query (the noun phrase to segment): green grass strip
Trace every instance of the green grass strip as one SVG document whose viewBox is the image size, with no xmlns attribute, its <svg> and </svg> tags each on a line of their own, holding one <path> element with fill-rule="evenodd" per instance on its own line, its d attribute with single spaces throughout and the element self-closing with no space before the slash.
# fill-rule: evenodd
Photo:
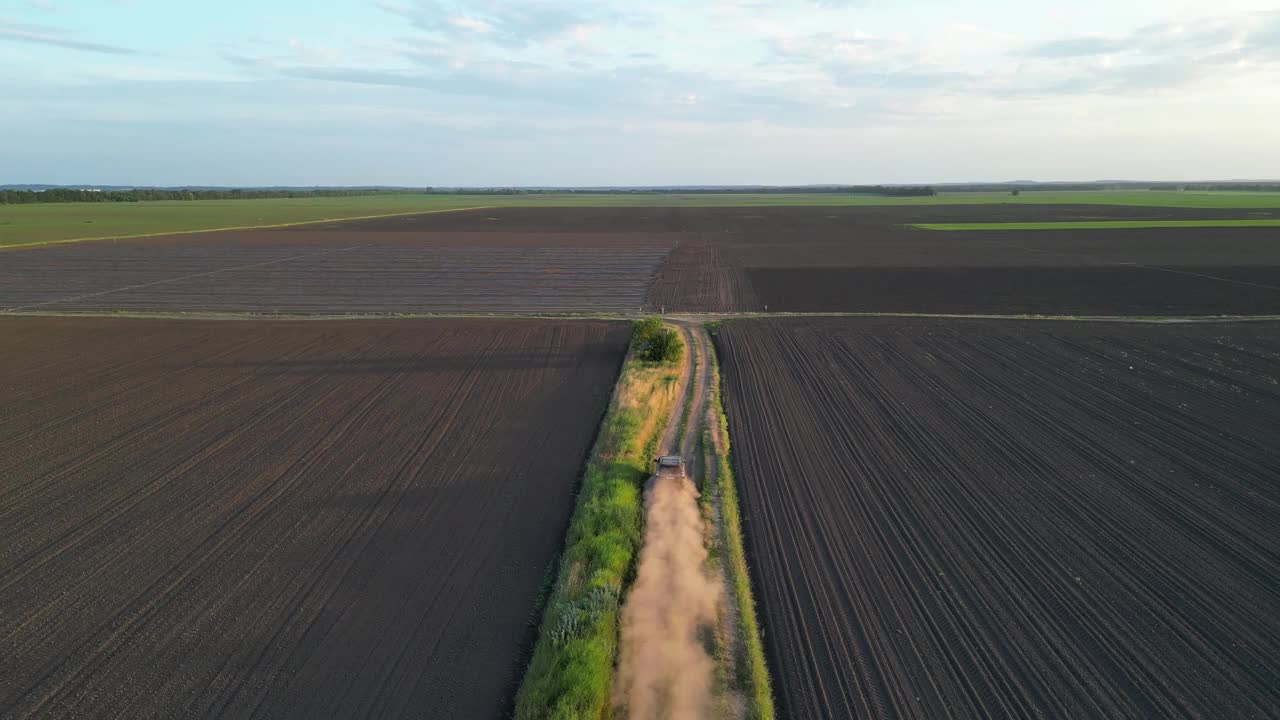
<svg viewBox="0 0 1280 720">
<path fill-rule="evenodd" d="M 731 448 L 727 417 L 721 401 L 721 376 L 714 342 L 709 350 L 712 371 L 711 408 L 721 440 L 718 446 L 713 444 L 718 465 L 717 482 L 726 543 L 727 565 L 737 611 L 740 646 L 743 657 L 737 659 L 738 676 L 734 681 L 743 689 L 747 704 L 747 717 L 753 720 L 771 720 L 776 716 L 770 682 L 743 543 L 740 509 L 731 459 Z M 713 333 L 718 324 L 709 324 L 706 329 Z"/>
<path fill-rule="evenodd" d="M 1035 222 L 1017 223 L 992 222 L 988 223 L 936 223 L 914 224 L 916 228 L 931 230 L 950 231 L 981 230 L 1059 230 L 1169 228 L 1221 228 L 1244 227 L 1280 227 L 1280 219 L 1223 219 L 1219 220 L 1145 220 Z"/>
<path fill-rule="evenodd" d="M 516 720 L 596 720 L 607 715 L 618 647 L 620 602 L 624 589 L 633 577 L 635 561 L 642 542 L 643 514 L 642 486 L 651 472 L 651 459 L 671 411 L 679 375 L 673 368 L 637 360 L 637 343 L 633 342 L 585 473 L 556 578 L 541 619 L 537 643 L 516 699 Z"/>
<path fill-rule="evenodd" d="M 248 225 L 203 227 L 198 228 L 88 237 L 69 237 L 69 238 L 11 242 L 0 237 L 0 250 L 28 248 L 40 246 L 109 240 L 131 239 L 194 234 L 211 232 L 253 230 L 282 228 L 342 221 L 351 221 L 428 214 L 484 209 L 486 206 L 475 206 L 427 210 L 403 211 L 368 215 L 310 219 L 296 221 Z"/>
</svg>

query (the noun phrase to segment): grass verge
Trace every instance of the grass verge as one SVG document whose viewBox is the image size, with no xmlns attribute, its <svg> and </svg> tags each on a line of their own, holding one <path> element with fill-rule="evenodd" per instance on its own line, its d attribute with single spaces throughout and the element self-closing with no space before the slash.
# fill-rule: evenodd
<svg viewBox="0 0 1280 720">
<path fill-rule="evenodd" d="M 637 343 L 633 341 L 593 451 L 589 458 L 554 585 L 547 600 L 534 650 L 516 699 L 516 720 L 594 720 L 607 716 L 618 644 L 620 597 L 634 574 L 635 559 L 642 541 L 643 515 L 643 484 L 650 474 L 653 454 L 675 401 L 680 373 L 673 366 L 639 361 Z"/>
<path fill-rule="evenodd" d="M 733 663 L 735 670 L 731 679 L 741 692 L 747 703 L 746 716 L 752 720 L 772 720 L 775 716 L 771 687 L 745 554 L 736 484 L 732 466 L 727 417 L 721 401 L 721 375 L 715 348 L 712 342 L 708 352 L 712 375 L 709 403 L 713 424 L 711 445 L 717 467 L 713 491 L 718 497 L 724 530 L 723 561 L 727 570 L 738 617 L 738 656 Z M 711 323 L 706 328 L 713 334 L 719 323 Z"/>
<path fill-rule="evenodd" d="M 999 222 L 987 223 L 937 223 L 915 224 L 916 228 L 931 230 L 950 231 L 979 230 L 1053 230 L 1108 229 L 1173 228 L 1222 228 L 1245 227 L 1280 227 L 1280 219 L 1223 219 L 1217 220 L 1081 221 L 1006 223 Z"/>
</svg>

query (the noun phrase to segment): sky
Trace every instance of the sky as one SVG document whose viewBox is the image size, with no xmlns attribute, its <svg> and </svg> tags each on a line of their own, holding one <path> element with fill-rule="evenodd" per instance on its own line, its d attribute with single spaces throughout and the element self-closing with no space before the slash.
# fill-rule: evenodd
<svg viewBox="0 0 1280 720">
<path fill-rule="evenodd" d="M 1053 0 L 649 0 L 221 0 L 213 4 L 166 0 L 0 0 L 0 183 L 163 185 L 326 185 L 487 186 L 874 183 L 1121 179 L 1177 180 L 1278 178 L 1280 167 L 1280 0 Z"/>
</svg>

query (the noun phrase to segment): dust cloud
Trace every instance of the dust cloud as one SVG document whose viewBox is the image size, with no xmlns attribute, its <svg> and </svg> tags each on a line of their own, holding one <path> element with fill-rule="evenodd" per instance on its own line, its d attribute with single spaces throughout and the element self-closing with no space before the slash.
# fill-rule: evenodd
<svg viewBox="0 0 1280 720">
<path fill-rule="evenodd" d="M 636 579 L 623 607 L 619 670 L 614 701 L 621 715 L 631 720 L 694 719 L 713 716 L 714 662 L 703 642 L 715 626 L 722 590 L 720 584 L 705 571 L 706 557 L 702 519 L 697 502 L 698 492 L 689 480 L 676 474 L 659 474 L 646 493 L 646 531 Z"/>
</svg>

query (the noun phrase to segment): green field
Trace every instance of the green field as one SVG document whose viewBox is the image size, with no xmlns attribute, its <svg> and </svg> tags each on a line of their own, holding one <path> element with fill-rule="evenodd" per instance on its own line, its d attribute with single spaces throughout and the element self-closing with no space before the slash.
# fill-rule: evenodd
<svg viewBox="0 0 1280 720">
<path fill-rule="evenodd" d="M 0 205 L 0 247 L 71 240 L 127 237 L 220 229 L 267 226 L 431 211 L 486 205 L 473 198 L 443 195 L 375 195 L 370 196 L 245 200 L 164 201 L 128 203 L 88 203 Z"/>
<path fill-rule="evenodd" d="M 936 196 L 903 198 L 826 194 L 593 194 L 503 195 L 431 195 L 419 194 L 280 199 L 0 205 L 0 247 L 49 242 L 128 237 L 221 229 L 256 227 L 489 206 L 665 206 L 688 207 L 713 206 L 805 206 L 984 204 L 1088 204 L 1207 208 L 1280 208 L 1280 193 L 1264 193 L 1126 191 L 1120 192 L 1027 192 L 1017 197 L 1004 193 L 944 193 Z M 1098 226 L 1133 227 L 1128 225 L 1107 223 Z M 946 229 L 976 229 L 950 226 Z"/>
<path fill-rule="evenodd" d="M 1219 228 L 1242 227 L 1280 227 L 1280 219 L 1222 219 L 1216 220 L 1082 221 L 1010 223 L 937 223 L 917 224 L 913 226 L 922 229 L 946 231 L 984 230 L 1062 230 L 1107 229 L 1170 228 Z"/>
</svg>

